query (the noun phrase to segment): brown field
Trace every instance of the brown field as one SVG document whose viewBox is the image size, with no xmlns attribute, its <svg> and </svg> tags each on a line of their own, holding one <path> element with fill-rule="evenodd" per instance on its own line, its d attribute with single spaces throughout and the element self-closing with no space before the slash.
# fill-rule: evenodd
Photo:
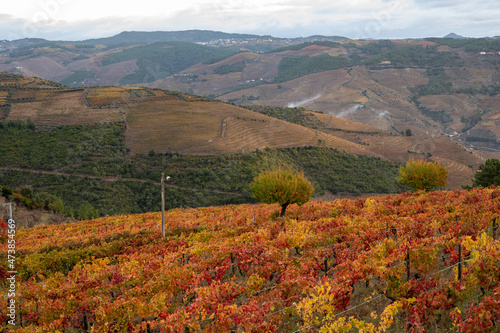
<svg viewBox="0 0 500 333">
<path fill-rule="evenodd" d="M 60 125 L 80 124 L 98 122 L 115 122 L 124 120 L 120 109 L 116 108 L 112 109 L 96 109 L 86 108 L 83 102 L 83 91 L 59 92 L 56 89 L 51 91 L 43 91 L 46 93 L 51 92 L 48 98 L 38 101 L 23 103 L 14 103 L 11 108 L 8 119 L 10 120 L 30 118 L 36 125 L 44 127 L 54 127 Z"/>
<path fill-rule="evenodd" d="M 341 85 L 346 83 L 350 77 L 347 71 L 343 69 L 339 69 L 310 75 L 300 78 L 279 84 L 274 84 L 264 85 L 253 88 L 242 90 L 222 96 L 219 99 L 226 100 L 239 98 L 243 95 L 248 96 L 259 96 L 260 100 L 254 101 L 253 104 L 267 105 L 288 106 L 286 105 L 305 106 L 309 107 L 310 102 L 303 104 L 304 101 L 309 99 L 313 96 L 329 94 L 338 90 Z M 321 111 L 317 109 L 311 108 L 312 110 Z"/>
<path fill-rule="evenodd" d="M 182 91 L 187 91 L 192 88 L 198 95 L 220 95 L 232 89 L 236 86 L 253 82 L 256 80 L 272 80 L 277 74 L 277 66 L 283 57 L 267 54 L 258 54 L 247 52 L 232 56 L 217 63 L 208 65 L 202 64 L 196 65 L 174 76 L 148 84 L 147 86 Z M 221 65 L 237 63 L 245 61 L 245 67 L 242 72 L 230 73 L 224 75 L 214 74 L 212 70 Z M 193 78 L 194 74 L 198 76 L 196 79 Z M 239 98 L 240 96 L 245 93 L 240 93 Z"/>
<path fill-rule="evenodd" d="M 12 98 L 14 99 L 33 98 L 33 99 L 36 98 L 37 92 L 36 90 L 16 90 L 13 95 Z"/>
<path fill-rule="evenodd" d="M 419 100 L 423 106 L 433 111 L 445 111 L 450 115 L 453 120 L 453 122 L 447 124 L 448 128 L 459 131 L 466 125 L 461 121 L 462 117 L 468 118 L 480 111 L 477 99 L 465 94 L 448 94 L 446 95 L 436 95 L 422 96 Z"/>
<path fill-rule="evenodd" d="M 295 50 L 285 51 L 278 53 L 277 54 L 285 56 L 314 56 L 328 51 L 331 49 L 330 47 L 313 45 L 309 45 L 309 46 L 303 48 L 299 50 Z"/>
<path fill-rule="evenodd" d="M 318 118 L 325 126 L 321 129 L 330 133 L 334 133 L 338 136 L 342 136 L 337 131 L 347 132 L 351 132 L 376 133 L 384 133 L 384 131 L 372 126 L 356 122 L 341 118 L 336 117 L 328 114 L 314 112 L 314 117 Z"/>
<path fill-rule="evenodd" d="M 36 90 L 36 95 L 35 99 L 38 101 L 39 100 L 44 100 L 48 98 L 52 95 L 57 92 L 57 90 L 49 89 L 38 89 L 40 90 Z"/>
<path fill-rule="evenodd" d="M 127 142 L 133 153 L 146 153 L 152 149 L 159 152 L 164 152 L 168 150 L 189 154 L 214 154 L 253 150 L 268 147 L 272 148 L 311 145 L 324 145 L 354 152 L 371 154 L 365 147 L 324 133 L 269 117 L 258 113 L 227 104 L 215 102 L 197 102 L 164 101 L 160 102 L 150 102 L 127 106 L 127 130 L 126 134 Z"/>
<path fill-rule="evenodd" d="M 67 69 L 62 65 L 58 63 L 54 60 L 47 57 L 41 56 L 43 57 L 32 58 L 17 62 L 20 67 L 22 67 L 21 71 L 23 75 L 27 76 L 36 77 L 42 77 L 51 80 L 57 81 L 62 80 L 73 73 Z"/>
<path fill-rule="evenodd" d="M 472 68 L 468 70 L 471 76 L 469 80 L 469 82 L 474 83 L 482 83 L 487 84 L 492 81 L 491 80 L 493 72 L 491 70 L 487 69 L 476 69 Z"/>
<path fill-rule="evenodd" d="M 362 91 L 358 89 L 345 87 L 340 87 L 337 91 L 333 92 L 322 97 L 314 103 L 331 103 L 341 105 L 347 105 L 355 103 L 359 103 L 362 104 L 368 102 L 368 98 L 362 94 Z"/>
<path fill-rule="evenodd" d="M 478 105 L 486 114 L 486 118 L 489 118 L 489 116 L 493 116 L 500 113 L 500 94 L 495 95 L 497 96 L 479 96 L 480 100 L 478 101 Z"/>
<path fill-rule="evenodd" d="M 87 98 L 92 106 L 109 105 L 109 104 L 126 102 L 134 99 L 128 90 L 135 89 L 139 89 L 141 88 L 129 87 L 108 87 L 102 88 L 90 88 L 87 94 Z"/>
<path fill-rule="evenodd" d="M 252 61 L 259 57 L 257 54 L 250 52 L 242 52 L 229 57 L 218 62 L 213 64 L 199 64 L 185 70 L 181 73 L 190 74 L 198 74 L 201 72 L 208 71 L 212 72 L 216 67 L 223 65 L 227 65 L 242 62 Z"/>
<path fill-rule="evenodd" d="M 430 95 L 421 97 L 419 100 L 423 106 L 431 110 L 436 110 L 434 111 L 442 110 L 452 112 L 458 109 L 458 105 L 462 105 L 467 102 L 468 96 L 464 94 L 456 94 L 452 95 Z"/>
<path fill-rule="evenodd" d="M 311 110 L 319 111 L 336 116 L 377 127 L 382 130 L 394 131 L 393 127 L 401 127 L 401 131 L 408 128 L 417 133 L 426 133 L 428 128 L 414 104 L 408 101 L 411 95 L 410 89 L 428 82 L 424 69 L 402 69 L 370 70 L 366 68 L 354 68 L 350 71 L 336 70 L 308 75 L 297 79 L 279 84 L 265 85 L 228 94 L 220 97 L 224 100 L 239 99 L 242 95 L 249 96 L 257 96 L 261 99 L 251 102 L 255 104 L 286 106 L 303 106 Z M 432 124 L 432 120 L 424 119 Z M 353 113 L 351 108 L 356 108 Z"/>
<path fill-rule="evenodd" d="M 373 80 L 385 87 L 397 91 L 405 96 L 410 94 L 409 88 L 414 88 L 419 85 L 428 83 L 428 79 L 425 75 L 425 69 L 420 69 L 406 68 L 402 69 L 396 68 L 389 68 L 384 70 L 358 71 L 357 74 L 364 77 L 369 80 Z"/>
<path fill-rule="evenodd" d="M 5 104 L 6 98 L 8 95 L 8 91 L 0 91 L 0 105 Z"/>
</svg>

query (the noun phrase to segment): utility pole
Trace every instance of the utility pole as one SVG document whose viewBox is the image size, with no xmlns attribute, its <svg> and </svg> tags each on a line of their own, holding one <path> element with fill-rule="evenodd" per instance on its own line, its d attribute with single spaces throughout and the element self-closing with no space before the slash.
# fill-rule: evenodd
<svg viewBox="0 0 500 333">
<path fill-rule="evenodd" d="M 164 186 L 164 173 L 162 173 L 161 184 L 161 212 L 162 226 L 161 224 L 162 236 L 164 239 L 165 235 L 165 205 Z"/>
<path fill-rule="evenodd" d="M 164 184 L 166 179 L 167 180 L 171 178 L 168 175 L 165 180 L 165 178 L 164 172 L 163 174 L 162 172 L 161 185 L 161 212 L 162 226 L 161 225 L 162 232 L 162 236 L 164 239 L 165 235 L 165 197 L 164 190 L 165 189 Z"/>
</svg>

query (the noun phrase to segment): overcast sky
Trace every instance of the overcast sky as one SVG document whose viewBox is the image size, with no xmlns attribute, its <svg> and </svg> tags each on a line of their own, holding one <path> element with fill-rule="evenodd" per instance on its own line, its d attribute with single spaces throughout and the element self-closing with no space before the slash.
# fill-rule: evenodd
<svg viewBox="0 0 500 333">
<path fill-rule="evenodd" d="M 500 9 L 499 0 L 291 0 L 151 0 L 127 1 L 101 0 L 18 0 L 14 1 L 2 1 L 0 8 L 0 39 L 12 40 L 28 37 L 35 37 L 53 40 L 78 40 L 111 36 L 123 31 L 166 31 L 200 29 L 268 35 L 279 37 L 295 37 L 315 35 L 343 36 L 354 39 L 369 38 L 379 39 L 396 38 L 441 37 L 452 32 L 468 37 L 500 36 Z"/>
</svg>

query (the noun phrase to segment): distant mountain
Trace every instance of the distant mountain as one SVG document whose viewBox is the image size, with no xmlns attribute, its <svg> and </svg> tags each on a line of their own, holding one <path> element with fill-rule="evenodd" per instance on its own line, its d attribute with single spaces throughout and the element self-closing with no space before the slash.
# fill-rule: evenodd
<svg viewBox="0 0 500 333">
<path fill-rule="evenodd" d="M 454 33 L 451 33 L 443 37 L 446 38 L 461 39 L 465 39 L 466 37 L 459 35 L 458 35 Z"/>
<path fill-rule="evenodd" d="M 26 47 L 48 43 L 49 41 L 44 39 L 38 38 L 26 38 L 22 39 L 11 41 L 6 40 L 0 41 L 0 51 L 21 48 Z"/>
<path fill-rule="evenodd" d="M 102 44 L 106 45 L 129 44 L 135 44 L 137 43 L 144 44 L 169 41 L 202 42 L 208 42 L 220 39 L 243 39 L 260 38 L 264 36 L 248 34 L 226 33 L 218 31 L 202 30 L 187 30 L 185 31 L 161 31 L 149 32 L 131 31 L 123 32 L 117 35 L 111 37 L 85 40 L 81 43 L 88 44 Z"/>
<path fill-rule="evenodd" d="M 340 41 L 349 40 L 349 38 L 341 36 L 333 36 L 315 35 L 311 35 L 313 36 L 305 37 L 293 38 L 296 40 L 301 40 L 301 39 L 309 41 L 318 41 L 322 40 L 335 41 Z"/>
</svg>

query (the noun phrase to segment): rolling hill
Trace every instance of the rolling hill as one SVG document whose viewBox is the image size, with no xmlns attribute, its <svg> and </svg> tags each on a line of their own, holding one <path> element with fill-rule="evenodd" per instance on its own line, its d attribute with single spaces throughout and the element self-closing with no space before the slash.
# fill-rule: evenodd
<svg viewBox="0 0 500 333">
<path fill-rule="evenodd" d="M 486 159 L 477 152 L 467 148 L 448 137 L 434 133 L 405 136 L 391 131 L 318 112 L 307 112 L 300 109 L 283 109 L 283 118 L 268 112 L 263 108 L 254 110 L 198 96 L 157 89 L 134 87 L 109 87 L 77 88 L 53 87 L 54 83 L 32 80 L 19 76 L 5 74 L 4 86 L 11 84 L 3 107 L 5 120 L 30 120 L 37 129 L 48 130 L 61 126 L 101 123 L 118 123 L 124 126 L 124 141 L 131 154 L 147 154 L 152 151 L 159 152 L 173 152 L 190 155 L 207 155 L 251 152 L 259 149 L 313 146 L 336 149 L 350 153 L 376 157 L 400 164 L 415 156 L 443 162 L 450 167 L 450 178 L 449 188 L 456 188 L 469 183 L 474 171 Z M 311 124 L 295 123 L 289 116 L 295 110 L 310 119 Z M 343 70 L 336 70 L 339 88 L 349 74 Z M 313 80 L 311 86 L 318 84 L 318 80 Z M 39 86 L 33 86 L 37 81 Z"/>
<path fill-rule="evenodd" d="M 149 84 L 150 86 L 192 92 L 240 104 L 288 106 L 300 106 L 370 125 L 387 131 L 400 132 L 409 129 L 415 134 L 437 133 L 449 136 L 473 149 L 485 151 L 499 151 L 496 131 L 495 120 L 500 111 L 497 101 L 500 89 L 499 54 L 500 48 L 496 40 L 467 40 L 453 43 L 448 37 L 442 39 L 359 42 L 319 42 L 306 43 L 261 54 L 250 53 L 226 58 L 223 62 L 204 66 L 197 65 L 169 78 Z M 221 73 L 221 66 L 229 70 Z"/>
<path fill-rule="evenodd" d="M 209 31 L 190 30 L 175 32 L 126 32 L 108 38 L 76 42 L 57 42 L 35 39 L 4 42 L 0 49 L 0 70 L 53 80 L 72 86 L 137 85 L 173 90 L 220 99 L 238 104 L 289 106 L 299 106 L 367 124 L 394 133 L 410 130 L 415 134 L 435 133 L 449 136 L 472 149 L 495 153 L 500 150 L 496 123 L 499 112 L 500 71 L 498 66 L 500 47 L 498 39 L 476 39 L 440 38 L 370 41 L 355 41 L 333 36 L 315 36 L 289 39 L 266 36 L 243 35 Z"/>
</svg>

